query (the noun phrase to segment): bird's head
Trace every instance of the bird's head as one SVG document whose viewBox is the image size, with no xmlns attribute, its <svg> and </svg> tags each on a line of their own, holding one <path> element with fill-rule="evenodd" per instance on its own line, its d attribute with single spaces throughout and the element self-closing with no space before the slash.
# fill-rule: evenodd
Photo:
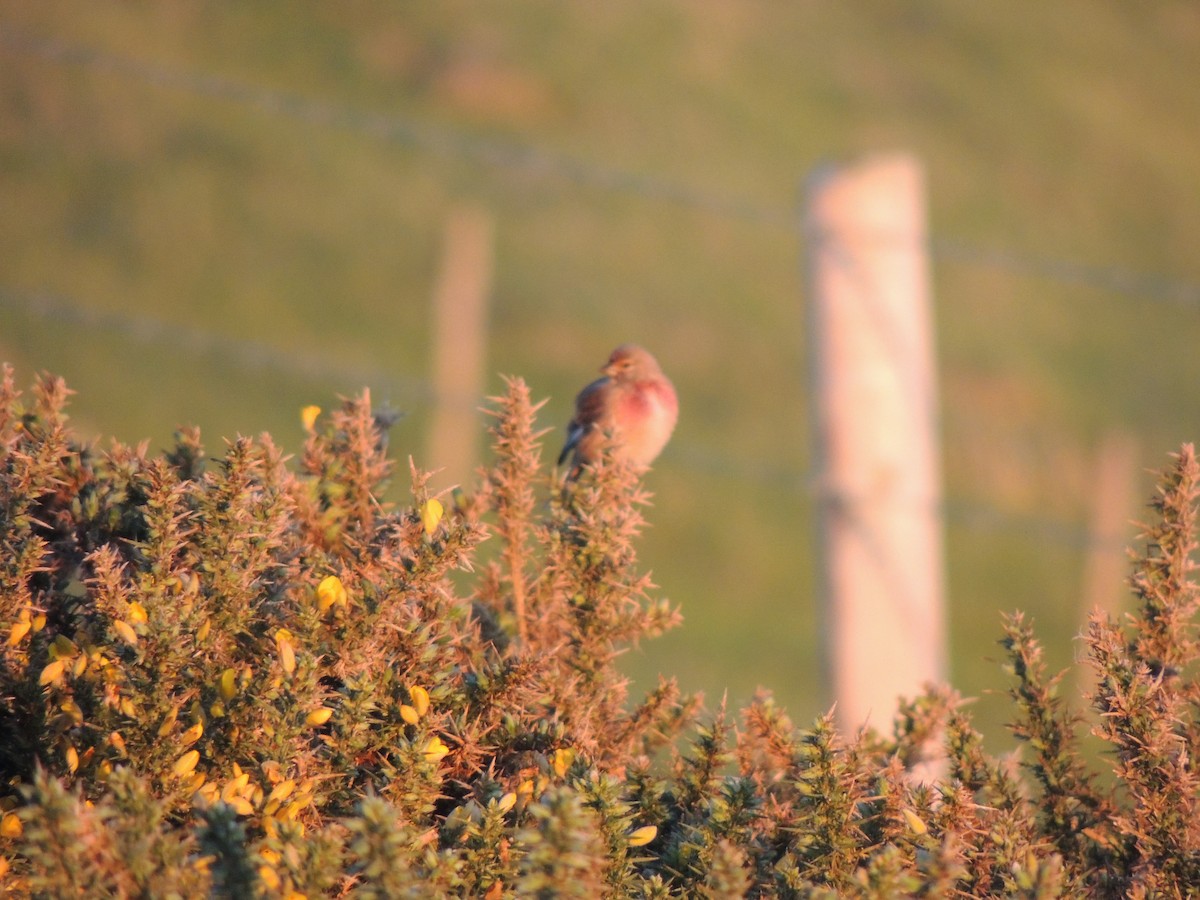
<svg viewBox="0 0 1200 900">
<path fill-rule="evenodd" d="M 627 343 L 619 346 L 613 351 L 601 372 L 615 381 L 634 381 L 651 377 L 660 371 L 657 362 L 649 352 L 635 344 Z"/>
</svg>

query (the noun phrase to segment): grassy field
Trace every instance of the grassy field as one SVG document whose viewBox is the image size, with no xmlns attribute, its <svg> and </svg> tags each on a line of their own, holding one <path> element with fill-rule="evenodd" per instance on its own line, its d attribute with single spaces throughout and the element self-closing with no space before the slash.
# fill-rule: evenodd
<svg viewBox="0 0 1200 900">
<path fill-rule="evenodd" d="M 992 657 L 1001 610 L 1025 609 L 1038 620 L 1056 665 L 1068 663 L 1083 614 L 1080 584 L 1093 455 L 1107 432 L 1135 433 L 1142 467 L 1161 467 L 1169 450 L 1200 433 L 1200 296 L 1168 283 L 1199 283 L 1200 9 L 1187 3 L 811 4 L 661 2 L 436 4 L 81 4 L 3 0 L 0 16 L 0 356 L 16 363 L 24 383 L 40 368 L 62 373 L 79 393 L 73 412 L 82 433 L 165 443 L 178 423 L 200 424 L 212 448 L 225 436 L 268 430 L 293 451 L 301 445 L 298 408 L 371 386 L 374 397 L 406 411 L 392 445 L 422 463 L 429 416 L 429 303 L 446 217 L 462 206 L 485 208 L 497 222 L 488 372 L 521 374 L 547 403 L 543 423 L 559 427 L 574 395 L 615 343 L 633 338 L 653 348 L 681 390 L 682 416 L 677 436 L 649 480 L 656 497 L 642 555 L 664 592 L 682 605 L 687 624 L 629 661 L 640 681 L 659 671 L 739 702 L 764 683 L 802 720 L 828 706 L 817 663 L 801 241 L 790 223 L 804 177 L 819 161 L 896 148 L 914 151 L 928 164 L 940 355 L 954 683 L 970 695 L 1003 684 Z M 1150 274 L 1125 292 L 1100 289 L 1062 263 Z M 994 732 L 999 704 L 984 698 L 980 716 Z"/>
</svg>

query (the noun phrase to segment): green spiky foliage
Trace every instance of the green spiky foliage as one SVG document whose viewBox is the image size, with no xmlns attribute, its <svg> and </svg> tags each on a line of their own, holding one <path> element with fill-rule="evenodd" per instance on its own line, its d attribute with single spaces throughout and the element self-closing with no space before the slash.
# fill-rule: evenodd
<svg viewBox="0 0 1200 900">
<path fill-rule="evenodd" d="M 1163 476 L 1130 581 L 1139 607 L 1123 626 L 1096 615 L 1085 637 L 1095 687 L 1087 698 L 1064 697 L 1062 676 L 1047 674 L 1033 626 L 1016 614 L 1002 626 L 1018 757 L 990 757 L 960 697 L 943 685 L 902 703 L 889 733 L 838 734 L 829 715 L 798 729 L 765 690 L 741 711 L 707 710 L 668 680 L 636 697 L 616 666 L 623 650 L 676 624 L 679 617 L 639 567 L 635 548 L 648 498 L 633 470 L 604 461 L 564 486 L 546 477 L 530 391 L 516 378 L 492 404 L 493 458 L 476 484 L 437 497 L 426 474 L 409 464 L 409 499 L 392 507 L 380 499 L 396 468 L 387 454 L 387 423 L 363 394 L 314 422 L 299 460 L 288 461 L 268 436 L 231 441 L 211 460 L 195 431 L 181 431 L 169 452 L 81 443 L 68 428 L 64 383 L 46 376 L 25 397 L 6 368 L 0 387 L 0 876 L 13 896 L 444 897 L 1187 897 L 1200 882 L 1200 835 L 1194 755 L 1200 736 L 1193 550 L 1199 465 L 1186 445 Z M 1089 726 L 1108 752 L 1084 753 L 1080 733 Z"/>
</svg>

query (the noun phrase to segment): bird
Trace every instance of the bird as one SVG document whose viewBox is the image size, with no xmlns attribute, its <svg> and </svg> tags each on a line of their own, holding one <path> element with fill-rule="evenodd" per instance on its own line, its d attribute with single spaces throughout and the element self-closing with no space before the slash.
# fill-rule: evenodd
<svg viewBox="0 0 1200 900">
<path fill-rule="evenodd" d="M 566 440 L 558 459 L 559 467 L 570 457 L 571 461 L 568 477 L 577 477 L 583 466 L 594 463 L 599 457 L 607 433 L 612 435 L 612 457 L 629 463 L 639 470 L 646 470 L 667 444 L 678 419 L 678 401 L 674 386 L 663 372 L 653 355 L 637 344 L 625 343 L 613 350 L 601 371 L 603 376 L 587 385 L 576 397 L 574 414 L 567 426 Z"/>
</svg>

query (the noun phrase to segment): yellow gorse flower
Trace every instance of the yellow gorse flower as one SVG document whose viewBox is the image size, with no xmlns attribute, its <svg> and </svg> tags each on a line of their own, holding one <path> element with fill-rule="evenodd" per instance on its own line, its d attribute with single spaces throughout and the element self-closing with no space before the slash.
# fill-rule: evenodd
<svg viewBox="0 0 1200 900">
<path fill-rule="evenodd" d="M 23 824 L 17 813 L 9 812 L 0 819 L 0 836 L 8 838 L 13 838 L 20 837 L 23 833 Z"/>
<path fill-rule="evenodd" d="M 121 620 L 114 620 L 112 624 L 114 629 L 121 638 L 126 642 L 135 646 L 138 642 L 138 637 L 132 626 L 126 622 Z"/>
<path fill-rule="evenodd" d="M 306 405 L 301 410 L 301 421 L 305 431 L 312 433 L 315 427 L 315 423 L 321 412 L 321 407 L 314 405 Z"/>
<path fill-rule="evenodd" d="M 554 751 L 551 758 L 552 767 L 555 773 L 560 777 L 564 777 L 574 761 L 577 752 L 572 748 L 559 748 Z"/>
<path fill-rule="evenodd" d="M 334 711 L 328 707 L 320 707 L 308 713 L 306 717 L 306 723 L 311 726 L 320 726 L 328 722 Z"/>
<path fill-rule="evenodd" d="M 8 646 L 17 646 L 32 628 L 32 621 L 27 618 L 17 621 L 12 625 L 8 639 Z"/>
<path fill-rule="evenodd" d="M 58 682 L 61 679 L 63 671 L 67 663 L 67 659 L 58 659 L 44 666 L 39 677 L 39 685 L 44 686 Z"/>
<path fill-rule="evenodd" d="M 192 773 L 199 761 L 200 756 L 199 752 L 195 750 L 191 750 L 182 755 L 175 763 L 173 767 L 173 773 L 178 777 L 183 777 Z"/>
<path fill-rule="evenodd" d="M 242 771 L 236 762 L 233 766 L 234 776 L 225 783 L 220 792 L 220 799 L 231 807 L 239 815 L 249 815 L 253 813 L 255 804 L 262 801 L 262 790 L 250 780 L 250 773 Z"/>
<path fill-rule="evenodd" d="M 424 687 L 418 686 L 414 686 L 409 689 L 410 698 L 414 709 L 419 717 L 424 715 L 428 712 L 430 705 L 430 697 L 428 692 Z"/>
<path fill-rule="evenodd" d="M 289 630 L 282 628 L 277 630 L 274 637 L 281 666 L 284 672 L 289 675 L 294 672 L 296 662 L 294 646 L 291 641 L 293 635 Z"/>
<path fill-rule="evenodd" d="M 197 722 L 182 733 L 180 741 L 185 746 L 194 743 L 202 736 L 204 729 L 202 722 Z"/>
<path fill-rule="evenodd" d="M 902 810 L 903 816 L 910 830 L 917 835 L 923 835 L 928 832 L 928 828 L 925 823 L 916 813 L 906 808 Z"/>
<path fill-rule="evenodd" d="M 277 891 L 281 885 L 281 880 L 279 876 L 270 865 L 261 865 L 258 870 L 259 879 L 263 886 L 272 891 Z"/>
<path fill-rule="evenodd" d="M 281 803 L 287 799 L 293 792 L 296 786 L 294 779 L 287 779 L 274 786 L 267 799 L 268 804 L 273 803 Z"/>
<path fill-rule="evenodd" d="M 434 736 L 428 742 L 425 747 L 423 752 L 426 760 L 437 765 L 449 752 L 449 748 L 438 736 Z"/>
<path fill-rule="evenodd" d="M 230 700 L 237 694 L 236 673 L 233 668 L 227 668 L 222 673 L 218 682 L 218 689 L 221 696 L 224 700 Z"/>
<path fill-rule="evenodd" d="M 420 515 L 424 529 L 427 535 L 431 536 L 436 531 L 444 513 L 444 508 L 441 502 L 434 498 L 429 498 L 422 505 L 420 509 Z"/>
<path fill-rule="evenodd" d="M 654 840 L 657 835 L 657 827 L 653 825 L 648 825 L 633 830 L 629 835 L 628 842 L 631 847 L 635 847 L 644 846 Z"/>
<path fill-rule="evenodd" d="M 318 609 L 322 613 L 326 613 L 332 606 L 348 607 L 348 594 L 340 579 L 335 575 L 328 575 L 317 586 Z"/>
</svg>

